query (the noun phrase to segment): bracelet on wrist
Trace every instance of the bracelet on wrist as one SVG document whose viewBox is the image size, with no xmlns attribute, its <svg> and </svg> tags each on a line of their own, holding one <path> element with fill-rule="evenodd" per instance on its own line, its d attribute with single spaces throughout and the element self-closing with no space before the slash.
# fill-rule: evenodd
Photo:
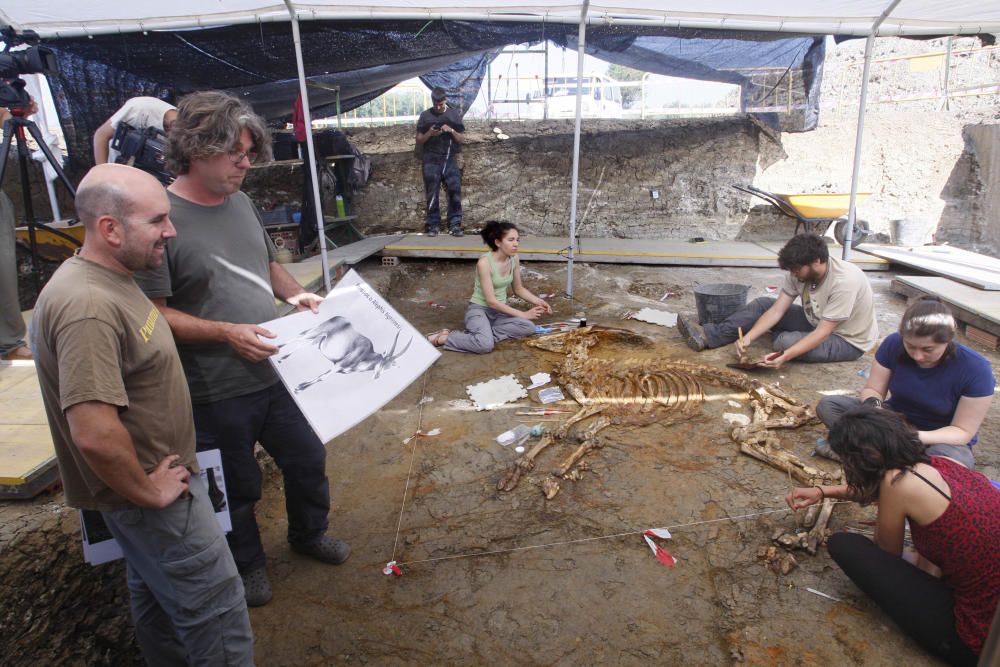
<svg viewBox="0 0 1000 667">
<path fill-rule="evenodd" d="M 821 496 L 821 500 L 825 500 L 826 498 L 825 494 L 822 487 L 818 485 L 816 485 L 813 487 L 820 491 Z"/>
<path fill-rule="evenodd" d="M 871 396 L 863 400 L 863 405 L 869 405 L 876 408 L 882 408 L 883 404 L 882 400 L 875 396 Z"/>
</svg>

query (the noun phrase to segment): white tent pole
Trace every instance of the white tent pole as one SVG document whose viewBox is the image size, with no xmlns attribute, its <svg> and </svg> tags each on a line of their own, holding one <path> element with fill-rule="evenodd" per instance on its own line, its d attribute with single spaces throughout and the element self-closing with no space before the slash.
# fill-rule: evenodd
<svg viewBox="0 0 1000 667">
<path fill-rule="evenodd" d="M 859 177 L 868 84 L 871 59 L 874 42 L 881 24 L 891 13 L 902 0 L 893 0 L 872 26 L 866 41 L 859 106 L 854 158 L 853 164 L 849 204 L 848 223 L 845 232 L 844 246 L 842 252 L 842 258 L 846 260 L 850 257 L 851 247 L 856 216 L 856 199 Z"/>
<path fill-rule="evenodd" d="M 304 122 L 306 131 L 306 141 L 307 153 L 305 159 L 311 176 L 312 193 L 317 221 L 317 230 L 320 248 L 324 283 L 327 294 L 331 289 L 331 282 L 328 262 L 325 232 L 314 146 L 311 121 L 311 115 L 302 55 L 299 25 L 297 15 L 291 0 L 284 0 L 290 16 L 292 28 Z"/>
<path fill-rule="evenodd" d="M 583 75 L 585 51 L 586 17 L 589 6 L 589 0 L 584 0 L 582 5 L 578 36 L 578 57 L 575 120 L 571 184 L 571 197 L 566 295 L 573 299 L 573 274 L 576 238 L 576 223 L 578 184 L 582 102 Z"/>
</svg>

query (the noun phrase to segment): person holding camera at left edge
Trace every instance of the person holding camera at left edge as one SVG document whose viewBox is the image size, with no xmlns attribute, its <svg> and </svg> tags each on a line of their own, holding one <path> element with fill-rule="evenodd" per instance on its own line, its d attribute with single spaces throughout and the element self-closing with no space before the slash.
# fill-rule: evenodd
<svg viewBox="0 0 1000 667">
<path fill-rule="evenodd" d="M 125 123 L 136 129 L 141 130 L 151 127 L 167 132 L 177 116 L 177 110 L 175 106 L 157 98 L 144 96 L 130 99 L 95 131 L 93 142 L 94 164 L 115 163 L 119 153 L 110 147 L 110 142 L 114 137 L 120 124 Z"/>
</svg>

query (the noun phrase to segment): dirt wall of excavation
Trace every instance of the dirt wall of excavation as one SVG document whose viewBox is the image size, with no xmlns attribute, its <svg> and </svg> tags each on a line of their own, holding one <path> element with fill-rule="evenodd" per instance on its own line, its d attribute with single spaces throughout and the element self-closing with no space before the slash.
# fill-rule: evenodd
<svg viewBox="0 0 1000 667">
<path fill-rule="evenodd" d="M 83 562 L 78 514 L 64 505 L 60 495 L 54 500 L 43 497 L 34 501 L 0 503 L 0 635 L 3 639 L 3 664 L 12 667 L 35 665 L 141 665 L 129 618 L 127 590 L 122 562 L 93 567 Z"/>
<path fill-rule="evenodd" d="M 745 117 L 686 120 L 631 121 L 585 120 L 580 151 L 577 232 L 585 237 L 752 240 L 788 238 L 795 221 L 777 213 L 769 204 L 734 190 L 732 184 L 749 184 L 776 193 L 849 192 L 855 142 L 855 117 L 831 112 L 812 133 L 770 135 Z M 994 252 L 1000 236 L 997 208 L 996 124 L 972 123 L 962 114 L 874 110 L 866 120 L 858 191 L 871 194 L 857 209 L 883 242 L 893 240 L 900 225 L 918 232 L 924 242 L 944 242 L 979 251 Z M 567 235 L 570 216 L 573 128 L 570 121 L 527 121 L 498 124 L 509 139 L 498 140 L 491 123 L 469 122 L 462 158 L 463 211 L 467 229 L 477 229 L 488 219 L 514 220 L 529 234 L 557 236 Z M 423 231 L 424 203 L 419 161 L 413 154 L 413 130 L 408 127 L 352 129 L 350 139 L 371 158 L 374 168 L 369 184 L 354 195 L 359 227 L 369 233 Z M 301 199 L 301 167 L 288 165 L 255 169 L 247 188 L 263 207 L 289 202 L 297 208 Z"/>
</svg>

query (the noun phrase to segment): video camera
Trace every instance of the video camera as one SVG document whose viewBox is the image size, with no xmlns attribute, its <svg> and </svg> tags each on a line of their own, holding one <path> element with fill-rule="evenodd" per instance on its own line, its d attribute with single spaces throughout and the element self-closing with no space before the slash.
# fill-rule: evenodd
<svg viewBox="0 0 1000 667">
<path fill-rule="evenodd" d="M 120 122 L 111 143 L 111 148 L 119 152 L 116 163 L 129 165 L 145 171 L 158 179 L 165 185 L 169 185 L 175 178 L 166 168 L 164 152 L 167 142 L 167 135 L 161 130 L 155 127 L 147 127 L 143 131 L 124 122 Z"/>
<path fill-rule="evenodd" d="M 40 38 L 35 31 L 25 31 L 19 35 L 11 26 L 0 29 L 0 35 L 5 45 L 4 49 L 0 54 L 0 105 L 13 110 L 26 108 L 30 103 L 30 97 L 25 89 L 25 82 L 19 78 L 23 74 L 58 74 L 58 66 L 55 54 L 51 49 L 38 45 Z M 29 48 L 11 52 L 12 47 L 29 44 Z"/>
</svg>

